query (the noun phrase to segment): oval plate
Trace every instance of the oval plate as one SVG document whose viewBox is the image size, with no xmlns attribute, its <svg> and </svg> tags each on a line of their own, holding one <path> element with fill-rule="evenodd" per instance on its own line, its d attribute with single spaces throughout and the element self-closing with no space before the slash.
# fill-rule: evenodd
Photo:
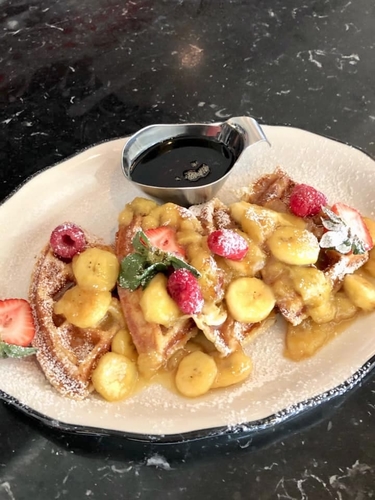
<svg viewBox="0 0 375 500">
<path fill-rule="evenodd" d="M 48 383 L 33 358 L 21 360 L 8 359 L 0 360 L 0 396 L 50 426 L 81 433 L 121 435 L 135 440 L 167 443 L 263 429 L 348 390 L 372 369 L 375 352 L 375 332 L 374 313 L 359 319 L 310 359 L 296 363 L 283 357 L 283 325 L 281 321 L 249 346 L 248 351 L 254 362 L 254 372 L 248 381 L 237 387 L 216 391 L 199 399 L 189 400 L 178 396 L 157 385 L 152 385 L 130 399 L 120 403 L 107 403 L 94 395 L 81 403 L 61 397 Z M 65 221 L 73 221 L 93 233 L 109 241 L 114 239 L 118 215 L 125 203 L 141 193 L 125 180 L 120 167 L 121 155 L 126 139 L 119 139 L 95 146 L 33 177 L 0 206 L 0 226 L 3 232 L 0 247 L 0 286 L 2 297 L 27 297 L 30 276 L 36 257 L 48 239 L 52 228 Z M 357 149 L 311 133 L 287 127 L 262 126 L 271 144 L 261 143 L 246 151 L 219 195 L 224 202 L 236 200 L 235 190 L 280 166 L 298 182 L 306 182 L 323 191 L 331 202 L 341 201 L 354 206 L 367 216 L 374 216 L 375 162 Z"/>
</svg>

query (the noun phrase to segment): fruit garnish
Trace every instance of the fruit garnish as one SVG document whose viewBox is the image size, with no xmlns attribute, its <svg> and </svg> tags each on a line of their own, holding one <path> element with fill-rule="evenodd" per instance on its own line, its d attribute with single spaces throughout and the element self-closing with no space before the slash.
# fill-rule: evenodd
<svg viewBox="0 0 375 500">
<path fill-rule="evenodd" d="M 168 278 L 167 289 L 172 298 L 177 304 L 181 311 L 185 314 L 197 314 L 202 311 L 204 303 L 202 292 L 197 279 L 192 273 L 192 272 L 187 269 L 180 268 L 174 271 Z"/>
<path fill-rule="evenodd" d="M 294 188 L 290 196 L 289 205 L 290 203 L 290 209 L 293 214 L 300 217 L 305 217 L 317 215 L 320 211 L 322 206 L 327 205 L 327 199 L 325 195 L 311 186 L 304 184 L 297 184 Z"/>
<path fill-rule="evenodd" d="M 151 245 L 165 252 L 172 253 L 181 256 L 183 259 L 185 256 L 185 251 L 183 247 L 179 245 L 176 239 L 176 234 L 172 227 L 166 226 L 161 226 L 156 228 L 146 230 L 145 233 L 147 237 L 151 243 Z"/>
<path fill-rule="evenodd" d="M 207 243 L 210 250 L 215 254 L 231 260 L 242 260 L 248 251 L 248 244 L 245 238 L 238 233 L 234 231 L 226 229 L 223 229 L 214 231 L 208 236 Z"/>
<path fill-rule="evenodd" d="M 323 212 L 327 218 L 322 218 L 322 223 L 327 232 L 325 232 L 320 241 L 320 247 L 325 248 L 334 249 L 340 253 L 347 254 L 351 252 L 354 254 L 362 254 L 369 250 L 373 247 L 373 242 L 367 227 L 361 215 L 356 209 L 341 203 L 336 203 L 330 210 L 326 207 L 322 207 Z"/>
<path fill-rule="evenodd" d="M 71 259 L 75 255 L 85 249 L 86 245 L 86 239 L 83 230 L 78 226 L 72 223 L 65 223 L 56 227 L 52 232 L 50 238 L 50 244 L 55 255 L 60 258 L 65 259 Z"/>
<path fill-rule="evenodd" d="M 121 268 L 119 276 L 119 284 L 122 288 L 126 288 L 132 291 L 136 290 L 140 286 L 145 287 L 156 274 L 160 272 L 168 272 L 170 268 L 175 269 L 184 268 L 189 270 L 194 276 L 199 277 L 200 273 L 192 266 L 175 254 L 164 251 L 152 245 L 151 241 L 143 231 L 138 231 L 132 241 L 135 252 L 126 256 L 121 263 Z"/>
<path fill-rule="evenodd" d="M 0 357 L 21 357 L 36 353 L 35 349 L 28 347 L 35 335 L 35 327 L 31 308 L 29 303 L 23 299 L 6 299 L 0 301 Z"/>
<path fill-rule="evenodd" d="M 0 342 L 0 358 L 20 358 L 29 356 L 35 354 L 37 351 L 37 349 L 32 347 L 24 347 L 12 344 L 9 344 L 4 342 Z"/>
</svg>

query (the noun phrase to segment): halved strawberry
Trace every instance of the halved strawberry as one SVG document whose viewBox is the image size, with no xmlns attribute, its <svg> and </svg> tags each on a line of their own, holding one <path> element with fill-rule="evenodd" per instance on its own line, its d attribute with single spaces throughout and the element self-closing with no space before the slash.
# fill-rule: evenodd
<svg viewBox="0 0 375 500">
<path fill-rule="evenodd" d="M 355 209 L 349 206 L 342 203 L 337 203 L 331 207 L 331 210 L 341 218 L 350 228 L 353 234 L 355 234 L 363 244 L 364 249 L 368 251 L 372 249 L 374 245 L 369 231 L 360 213 Z"/>
<path fill-rule="evenodd" d="M 146 236 L 148 237 L 152 245 L 153 246 L 167 252 L 175 254 L 183 258 L 185 257 L 185 251 L 183 247 L 178 243 L 176 237 L 176 233 L 174 229 L 168 226 L 161 226 L 154 229 L 150 229 L 145 231 Z"/>
<path fill-rule="evenodd" d="M 0 300 L 0 341 L 7 343 L 25 347 L 29 346 L 35 334 L 35 329 L 32 312 L 30 305 L 25 299 L 6 299 L 4 300 Z"/>
</svg>

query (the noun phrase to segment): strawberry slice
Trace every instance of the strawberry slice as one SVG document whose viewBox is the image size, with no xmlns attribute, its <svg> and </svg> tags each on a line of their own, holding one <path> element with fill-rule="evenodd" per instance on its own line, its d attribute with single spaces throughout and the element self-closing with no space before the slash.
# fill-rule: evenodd
<svg viewBox="0 0 375 500">
<path fill-rule="evenodd" d="M 177 255 L 183 258 L 185 257 L 185 251 L 183 247 L 177 242 L 176 233 L 172 227 L 166 226 L 161 226 L 154 229 L 150 229 L 145 231 L 145 233 L 148 238 L 153 246 L 163 251 Z"/>
<path fill-rule="evenodd" d="M 360 213 L 355 209 L 349 206 L 342 203 L 337 203 L 331 207 L 331 210 L 343 220 L 350 228 L 353 234 L 355 234 L 363 244 L 364 249 L 368 251 L 372 249 L 374 245 L 369 231 Z"/>
<path fill-rule="evenodd" d="M 7 299 L 5 300 L 0 300 L 0 341 L 10 344 L 26 347 L 29 346 L 35 334 L 35 329 L 32 312 L 30 305 L 25 299 Z"/>
</svg>

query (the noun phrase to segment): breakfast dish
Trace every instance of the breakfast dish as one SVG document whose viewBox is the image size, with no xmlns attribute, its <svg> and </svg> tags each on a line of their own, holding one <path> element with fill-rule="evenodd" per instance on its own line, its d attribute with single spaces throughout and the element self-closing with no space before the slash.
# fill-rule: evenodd
<svg viewBox="0 0 375 500">
<path fill-rule="evenodd" d="M 228 335 L 232 328 L 222 329 L 213 324 L 207 311 L 195 311 L 196 321 L 192 322 L 188 314 L 181 314 L 179 332 L 184 328 L 183 343 L 188 344 L 197 336 L 197 325 L 220 354 L 238 352 L 238 343 L 252 359 L 252 374 L 245 382 L 233 387 L 210 391 L 194 399 L 183 398 L 160 384 L 151 384 L 124 401 L 108 404 L 98 396 L 82 393 L 86 399 L 78 402 L 59 395 L 44 378 L 32 357 L 23 360 L 5 359 L 0 362 L 0 388 L 5 398 L 60 425 L 72 425 L 87 428 L 155 436 L 165 435 L 173 441 L 173 435 L 195 433 L 204 436 L 207 428 L 218 432 L 233 426 L 251 426 L 269 419 L 276 421 L 296 411 L 296 407 L 305 401 L 324 400 L 330 390 L 343 391 L 370 368 L 374 349 L 370 338 L 365 336 L 363 326 L 371 323 L 371 314 L 358 316 L 341 334 L 312 357 L 297 363 L 284 355 L 284 324 L 278 320 L 271 328 L 261 329 L 262 335 L 244 329 L 238 336 Z M 24 276 L 29 276 L 52 230 L 63 221 L 71 221 L 108 243 L 116 240 L 116 228 L 113 223 L 121 212 L 139 196 L 139 192 L 121 178 L 116 168 L 116 157 L 125 141 L 118 140 L 95 148 L 46 171 L 33 179 L 1 207 L 0 218 L 9 232 L 12 248 L 6 241 L 1 251 L 3 290 L 6 297 L 28 297 L 28 281 L 13 279 L 19 272 Z M 237 232 L 242 230 L 241 207 L 255 204 L 248 193 L 235 192 L 274 170 L 277 165 L 282 165 L 289 178 L 298 183 L 314 184 L 332 203 L 344 201 L 368 216 L 372 216 L 371 193 L 375 183 L 372 160 L 354 149 L 305 132 L 275 127 L 265 127 L 264 131 L 272 144 L 271 150 L 265 145 L 244 158 L 217 198 L 207 206 L 193 209 L 195 223 L 201 236 L 224 230 Z M 320 269 L 332 291 L 343 280 L 346 272 L 363 265 L 368 256 L 355 259 L 331 259 Z M 168 329 L 170 343 L 160 344 L 160 332 L 150 332 L 150 342 L 156 342 L 161 359 L 170 359 L 184 346 L 175 339 L 175 331 Z M 123 225 L 125 240 L 118 237 L 114 251 L 122 258 L 132 253 L 126 247 L 136 234 L 137 222 L 132 218 Z M 42 185 L 59 185 L 64 197 L 47 197 L 38 208 L 32 205 L 33 192 Z M 276 319 L 271 314 L 274 303 L 265 316 L 253 319 L 242 318 L 233 299 L 229 317 L 243 325 Z M 328 159 L 337 166 L 336 172 L 327 172 L 325 180 L 319 176 L 312 182 L 309 174 L 313 165 L 318 168 Z M 304 303 L 302 310 L 297 308 L 291 323 L 295 329 L 311 316 L 312 305 Z M 116 326 L 105 330 L 104 350 L 108 350 L 115 333 L 123 327 L 122 320 L 114 313 Z M 30 205 L 30 215 L 17 224 L 6 222 L 10 215 L 26 204 Z M 123 289 L 118 292 L 123 306 L 140 292 Z M 204 274 L 205 270 L 194 256 L 196 252 L 192 251 L 187 263 Z M 62 180 L 74 174 L 82 179 L 79 189 Z M 26 255 L 21 235 L 36 234 Z M 273 287 L 273 275 L 256 268 L 266 285 Z M 216 289 L 214 304 L 219 310 L 224 298 Z M 65 279 L 76 280 L 70 273 L 70 267 L 64 265 Z M 305 230 L 312 234 L 322 232 L 321 228 L 312 226 Z M 111 304 L 116 304 L 117 293 L 109 290 Z M 273 211 L 265 202 L 258 200 L 257 205 Z M 141 222 L 141 229 L 147 231 L 155 228 Z M 211 291 L 203 288 L 206 303 Z M 90 352 L 95 350 L 96 342 L 91 339 Z M 179 214 L 178 225 L 187 220 Z M 55 290 L 48 291 L 57 303 Z M 341 182 L 334 182 L 338 170 Z M 220 277 L 221 264 L 214 277 Z M 295 264 L 283 262 L 284 268 Z M 354 180 L 347 189 L 354 171 Z M 100 198 L 100 210 L 95 209 Z M 279 387 L 289 388 L 281 393 Z M 80 329 L 92 328 L 84 324 Z M 217 260 L 226 259 L 218 254 Z M 277 198 L 283 203 L 283 195 Z M 283 311 L 279 301 L 278 310 Z M 25 388 L 25 377 L 29 382 Z M 150 422 L 150 411 L 154 416 Z"/>
</svg>

